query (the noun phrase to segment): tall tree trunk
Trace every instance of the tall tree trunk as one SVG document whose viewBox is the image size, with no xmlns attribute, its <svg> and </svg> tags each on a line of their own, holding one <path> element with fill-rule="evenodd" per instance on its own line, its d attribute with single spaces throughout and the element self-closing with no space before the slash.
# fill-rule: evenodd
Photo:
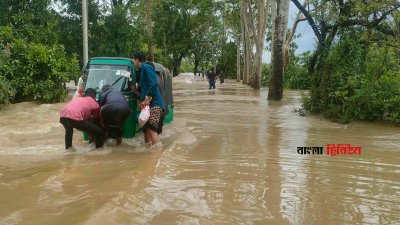
<svg viewBox="0 0 400 225">
<path fill-rule="evenodd" d="M 150 59 L 154 60 L 154 56 L 153 41 L 153 34 L 152 15 L 152 0 L 145 0 L 146 7 L 146 17 L 145 15 L 147 33 L 148 39 L 148 55 L 152 58 Z"/>
<path fill-rule="evenodd" d="M 241 16 L 242 39 L 243 47 L 243 84 L 247 84 L 248 82 L 248 78 L 247 78 L 250 71 L 249 68 L 250 60 L 249 49 L 250 41 L 248 25 L 247 20 L 248 20 L 247 15 L 247 5 L 246 0 L 241 0 L 240 10 Z"/>
<path fill-rule="evenodd" d="M 179 75 L 180 71 L 180 67 L 182 59 L 183 59 L 183 55 L 179 54 L 179 57 L 175 60 L 173 68 L 173 75 L 174 77 Z"/>
<path fill-rule="evenodd" d="M 325 79 L 328 74 L 324 74 L 321 76 L 316 76 L 314 73 L 317 71 L 319 71 L 321 66 L 328 55 L 333 41 L 335 36 L 337 32 L 337 28 L 332 30 L 330 34 L 326 37 L 326 40 L 321 43 L 319 43 L 316 50 L 313 54 L 310 60 L 309 65 L 309 74 L 311 74 L 311 87 L 310 92 L 311 102 L 314 102 L 313 111 L 316 112 L 323 112 L 325 107 L 323 104 L 318 104 L 322 98 L 323 100 L 326 93 L 320 88 L 326 85 L 325 81 L 330 79 Z"/>
<path fill-rule="evenodd" d="M 254 57 L 253 51 L 254 47 L 254 42 L 256 35 L 253 15 L 252 4 L 250 0 L 246 0 L 246 19 L 248 30 L 247 28 L 248 33 L 246 42 L 248 43 L 247 48 L 247 52 L 248 62 L 247 67 L 248 65 L 247 72 L 247 77 L 246 82 L 247 84 L 252 86 L 253 85 L 252 78 L 253 65 Z"/>
<path fill-rule="evenodd" d="M 198 57 L 195 56 L 194 59 L 194 76 L 196 76 L 198 71 L 199 63 L 200 65 L 200 59 L 199 61 Z"/>
<path fill-rule="evenodd" d="M 236 34 L 236 43 L 237 47 L 236 52 L 237 50 L 236 63 L 237 67 L 236 65 L 237 70 L 236 73 L 237 82 L 240 82 L 240 57 L 241 59 L 240 50 L 240 38 L 239 34 Z"/>
<path fill-rule="evenodd" d="M 260 89 L 261 83 L 262 62 L 262 58 L 264 47 L 265 37 L 266 23 L 268 15 L 267 13 L 267 9 L 269 5 L 269 0 L 258 0 L 257 3 L 257 7 L 258 11 L 257 16 L 257 21 L 258 25 L 257 27 L 257 31 L 253 31 L 254 34 L 258 34 L 256 36 L 256 52 L 254 56 L 253 69 L 252 73 L 253 75 L 253 81 L 252 85 L 254 89 Z"/>
<path fill-rule="evenodd" d="M 273 18 L 273 33 L 272 48 L 271 55 L 272 53 L 271 62 L 271 70 L 269 86 L 268 100 L 281 100 L 283 97 L 283 84 L 284 62 L 284 48 L 285 38 L 288 20 L 289 0 L 273 0 L 271 6 Z"/>
<path fill-rule="evenodd" d="M 222 28 L 223 26 L 222 33 L 222 39 L 223 37 L 221 44 L 221 50 L 222 62 L 219 62 L 222 64 L 221 71 L 216 71 L 217 75 L 218 74 L 223 71 L 223 73 L 225 73 L 225 69 L 224 69 L 227 65 L 227 61 L 225 55 L 225 48 L 227 41 L 228 37 L 227 28 L 225 24 L 225 20 L 226 20 L 225 16 L 224 17 L 222 21 Z M 224 1 L 224 10 L 223 15 L 227 14 L 227 6 L 228 6 L 225 0 Z"/>
<path fill-rule="evenodd" d="M 174 64 L 173 69 L 173 77 L 175 77 L 179 75 L 179 70 L 178 72 L 179 65 L 177 64 L 180 64 L 176 61 Z"/>
</svg>

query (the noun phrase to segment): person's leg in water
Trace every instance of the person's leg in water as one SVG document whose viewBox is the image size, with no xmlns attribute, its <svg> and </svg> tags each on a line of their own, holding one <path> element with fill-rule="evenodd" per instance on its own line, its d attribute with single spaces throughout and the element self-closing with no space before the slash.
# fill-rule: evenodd
<svg viewBox="0 0 400 225">
<path fill-rule="evenodd" d="M 116 113 L 117 118 L 119 118 L 118 124 L 116 128 L 115 127 L 116 140 L 116 144 L 119 145 L 122 143 L 123 131 L 124 131 L 123 128 L 125 122 L 128 118 L 131 113 L 131 110 L 127 104 L 122 104 L 124 105 L 119 105 L 118 109 Z"/>
<path fill-rule="evenodd" d="M 60 118 L 60 123 L 64 126 L 65 130 L 65 149 L 72 147 L 73 130 L 73 127 L 68 123 L 68 119 L 66 118 Z"/>
<path fill-rule="evenodd" d="M 210 78 L 209 83 L 209 87 L 210 91 L 211 89 L 215 89 L 215 80 L 211 80 Z"/>
<path fill-rule="evenodd" d="M 115 127 L 116 141 L 116 145 L 121 145 L 122 141 L 123 131 L 122 127 L 117 127 L 116 129 Z"/>
<path fill-rule="evenodd" d="M 70 149 L 68 148 L 72 147 L 73 132 L 73 128 L 72 127 L 68 127 L 64 129 L 66 130 L 65 137 L 65 149 Z"/>
<path fill-rule="evenodd" d="M 70 123 L 73 127 L 81 131 L 83 131 L 95 136 L 96 149 L 97 148 L 99 148 L 103 146 L 104 144 L 104 130 L 99 126 L 92 122 L 88 121 L 77 121 L 71 120 Z"/>
<path fill-rule="evenodd" d="M 149 130 L 149 134 L 151 141 L 152 145 L 156 144 L 160 142 L 160 140 L 159 136 L 157 132 L 151 129 L 147 129 Z"/>
<path fill-rule="evenodd" d="M 149 130 L 151 129 L 148 128 L 144 128 L 144 135 L 145 147 L 151 147 L 152 143 L 151 144 L 151 139 L 149 134 Z"/>
<path fill-rule="evenodd" d="M 161 107 L 154 107 L 152 108 L 151 109 L 151 113 L 149 121 L 151 125 L 149 127 L 148 135 L 149 135 L 152 145 L 154 145 L 160 142 L 160 137 L 159 139 L 158 131 L 160 131 L 160 126 L 162 123 L 161 119 L 164 117 L 162 115 L 163 111 Z"/>
</svg>

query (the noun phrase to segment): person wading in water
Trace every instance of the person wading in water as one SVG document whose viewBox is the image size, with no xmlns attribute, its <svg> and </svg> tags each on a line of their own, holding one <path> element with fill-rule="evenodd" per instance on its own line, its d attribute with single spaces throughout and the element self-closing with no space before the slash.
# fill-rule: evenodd
<svg viewBox="0 0 400 225">
<path fill-rule="evenodd" d="M 154 67 L 149 64 L 145 63 L 145 57 L 144 53 L 140 52 L 136 52 L 134 55 L 134 64 L 137 69 L 140 69 L 140 80 L 139 84 L 140 92 L 140 101 L 141 99 L 140 107 L 143 108 L 148 105 L 150 108 L 150 118 L 143 127 L 145 143 L 146 146 L 150 146 L 156 144 L 160 142 L 158 134 L 162 125 L 161 117 L 164 107 L 164 103 L 158 86 L 157 77 Z"/>
<path fill-rule="evenodd" d="M 104 144 L 104 129 L 103 131 L 104 124 L 101 116 L 99 104 L 95 100 L 96 96 L 96 92 L 93 88 L 88 88 L 85 92 L 85 97 L 79 97 L 72 100 L 60 111 L 60 123 L 64 126 L 65 130 L 65 148 L 68 149 L 72 147 L 73 131 L 73 127 L 81 131 L 86 132 L 91 136 L 96 138 L 95 139 L 96 148 L 101 148 Z"/>
</svg>

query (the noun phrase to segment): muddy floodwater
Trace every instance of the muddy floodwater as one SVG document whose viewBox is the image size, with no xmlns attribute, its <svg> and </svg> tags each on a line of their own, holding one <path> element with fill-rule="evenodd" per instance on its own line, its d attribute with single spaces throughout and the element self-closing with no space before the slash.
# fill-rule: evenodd
<svg viewBox="0 0 400 225">
<path fill-rule="evenodd" d="M 109 140 L 103 149 L 98 150 L 84 141 L 81 132 L 74 131 L 73 145 L 78 152 L 65 152 L 64 147 L 64 129 L 59 122 L 59 111 L 66 103 L 40 105 L 32 102 L 14 104 L 0 110 L 0 225 L 129 225 L 144 224 L 199 225 L 208 224 L 279 225 L 284 224 L 315 225 L 400 224 L 400 127 L 388 124 L 359 122 L 343 125 L 328 121 L 319 116 L 300 117 L 293 109 L 300 107 L 302 92 L 286 90 L 282 102 L 267 101 L 268 89 L 255 90 L 231 80 L 210 91 L 206 80 L 186 73 L 173 79 L 175 109 L 174 121 L 165 126 L 161 138 L 163 145 L 149 149 L 144 147 L 143 134 L 139 133 L 132 139 L 124 139 L 122 146 L 115 146 L 115 142 Z M 361 154 L 331 156 L 326 153 L 327 145 L 340 143 L 362 147 Z M 323 147 L 323 154 L 298 154 L 297 147 Z"/>
</svg>

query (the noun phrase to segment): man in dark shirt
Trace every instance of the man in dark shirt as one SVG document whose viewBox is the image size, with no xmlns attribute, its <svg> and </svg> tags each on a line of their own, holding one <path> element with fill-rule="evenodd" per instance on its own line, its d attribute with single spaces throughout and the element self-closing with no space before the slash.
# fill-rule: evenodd
<svg viewBox="0 0 400 225">
<path fill-rule="evenodd" d="M 215 86 L 216 74 L 214 69 L 211 69 L 211 71 L 208 75 L 209 83 L 209 89 L 213 88 L 214 90 L 215 88 Z"/>
<path fill-rule="evenodd" d="M 129 116 L 131 112 L 130 108 L 123 94 L 119 91 L 114 89 L 109 85 L 107 84 L 102 87 L 102 92 L 99 98 L 99 103 L 101 107 L 101 112 L 105 125 L 107 135 L 111 131 L 115 132 L 117 143 L 117 145 L 120 145 L 122 141 L 123 127 L 124 123 Z"/>
</svg>

